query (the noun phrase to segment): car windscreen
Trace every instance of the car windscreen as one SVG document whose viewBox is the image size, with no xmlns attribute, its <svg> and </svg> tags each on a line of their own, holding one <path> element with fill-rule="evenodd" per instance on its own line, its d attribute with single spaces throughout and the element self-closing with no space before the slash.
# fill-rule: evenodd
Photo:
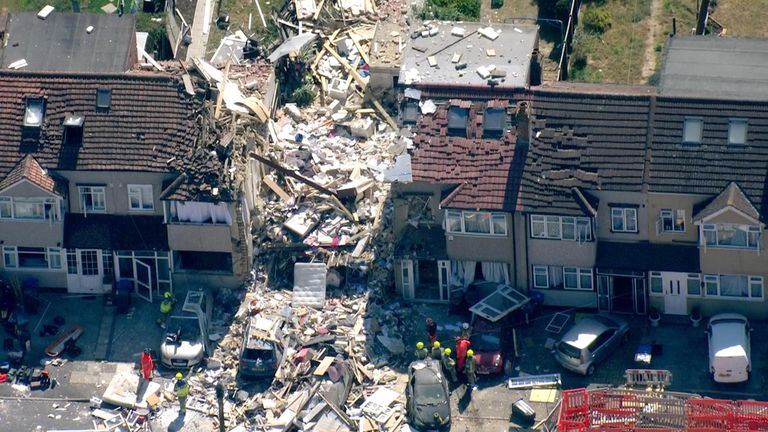
<svg viewBox="0 0 768 432">
<path fill-rule="evenodd" d="M 479 352 L 482 351 L 486 352 L 491 351 L 498 351 L 500 348 L 500 336 L 496 333 L 479 333 L 471 336 L 470 341 L 472 349 Z"/>
<path fill-rule="evenodd" d="M 565 342 L 562 341 L 558 343 L 557 348 L 560 352 L 569 357 L 576 359 L 581 359 L 581 350 Z"/>
<path fill-rule="evenodd" d="M 246 348 L 243 353 L 243 359 L 256 361 L 260 360 L 263 362 L 272 362 L 274 355 L 274 350 L 258 349 L 250 349 Z"/>
<path fill-rule="evenodd" d="M 179 340 L 190 342 L 201 342 L 201 335 L 198 321 L 197 319 L 193 319 L 170 317 L 166 324 L 167 333 L 179 334 L 178 335 Z"/>
<path fill-rule="evenodd" d="M 417 384 L 414 389 L 414 393 L 415 403 L 418 405 L 431 405 L 445 403 L 447 399 L 447 397 L 442 384 L 434 382 L 436 383 L 429 383 Z"/>
</svg>

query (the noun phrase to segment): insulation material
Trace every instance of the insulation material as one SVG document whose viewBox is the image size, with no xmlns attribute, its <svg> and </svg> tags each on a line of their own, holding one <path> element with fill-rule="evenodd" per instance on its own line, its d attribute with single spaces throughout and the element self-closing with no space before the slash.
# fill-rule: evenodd
<svg viewBox="0 0 768 432">
<path fill-rule="evenodd" d="M 293 307 L 302 305 L 322 308 L 325 302 L 327 269 L 325 263 L 296 263 L 294 267 L 294 280 L 292 302 Z"/>
</svg>

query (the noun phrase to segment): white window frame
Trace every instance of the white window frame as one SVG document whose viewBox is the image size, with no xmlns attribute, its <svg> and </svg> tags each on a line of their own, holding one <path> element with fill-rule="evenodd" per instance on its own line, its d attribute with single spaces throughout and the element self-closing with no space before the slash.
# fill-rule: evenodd
<svg viewBox="0 0 768 432">
<path fill-rule="evenodd" d="M 618 206 L 614 207 L 611 207 L 611 232 L 630 233 L 638 233 L 639 231 L 638 215 L 637 208 L 631 207 L 623 207 Z M 634 229 L 628 229 L 628 220 L 634 220 Z M 618 220 L 622 221 L 620 229 L 616 229 L 616 225 L 614 222 Z M 632 217 L 628 216 L 632 213 Z"/>
<path fill-rule="evenodd" d="M 594 291 L 594 281 L 593 272 L 591 268 L 568 267 L 564 266 L 563 269 L 563 290 L 582 291 Z M 571 273 L 576 276 L 577 286 L 568 287 L 567 282 L 566 273 Z M 582 283 L 582 276 L 586 276 L 588 273 L 590 280 L 590 287 L 584 287 Z"/>
<path fill-rule="evenodd" d="M 661 222 L 660 228 L 662 233 L 684 233 L 686 230 L 686 218 L 684 209 L 675 209 L 665 208 L 660 210 L 660 215 L 659 217 Z M 682 219 L 682 227 L 678 227 L 676 223 L 677 219 Z M 667 230 L 665 220 L 669 220 L 671 228 Z"/>
<path fill-rule="evenodd" d="M 446 210 L 445 219 L 445 229 L 447 233 L 454 234 L 458 234 L 470 236 L 481 236 L 504 237 L 508 235 L 507 219 L 505 213 L 493 212 L 482 212 L 455 210 Z M 489 233 L 468 232 L 466 228 L 466 217 L 475 215 L 482 216 L 486 215 L 489 219 L 490 229 Z M 503 232 L 496 232 L 494 221 L 498 222 L 503 219 Z M 460 221 L 460 230 L 456 231 L 454 225 L 458 217 Z"/>
<path fill-rule="evenodd" d="M 2 196 L 0 199 L 0 219 L 7 220 L 16 220 L 28 222 L 39 222 L 48 221 L 61 222 L 59 200 L 52 198 L 26 198 Z M 18 216 L 17 203 L 32 203 L 41 206 L 42 212 L 42 217 L 37 218 L 27 218 Z M 50 213 L 45 210 L 48 208 L 52 209 Z"/>
<path fill-rule="evenodd" d="M 581 243 L 592 241 L 592 223 L 591 218 L 585 217 L 563 216 L 532 214 L 530 216 L 530 235 L 532 238 L 569 241 L 577 241 Z M 573 238 L 564 236 L 564 229 L 565 225 L 573 225 Z M 550 223 L 557 225 L 560 228 L 558 233 L 550 232 L 549 227 Z M 586 225 L 587 229 L 583 231 L 579 228 Z M 535 229 L 536 224 L 544 230 Z M 543 234 L 536 234 L 541 230 Z M 584 231 L 585 237 L 581 236 Z"/>
<path fill-rule="evenodd" d="M 730 118 L 729 121 L 728 140 L 728 144 L 733 145 L 739 145 L 739 146 L 747 144 L 748 124 L 748 120 L 745 118 Z M 738 125 L 739 126 L 743 125 L 743 129 L 740 130 L 733 127 Z M 742 134 L 739 136 L 735 135 L 738 133 Z"/>
<path fill-rule="evenodd" d="M 653 271 L 649 271 L 649 295 L 654 296 L 663 296 L 664 294 L 663 278 L 661 272 Z M 660 286 L 660 291 L 653 291 L 653 281 L 658 279 Z"/>
<path fill-rule="evenodd" d="M 128 184 L 127 186 L 129 210 L 133 211 L 148 212 L 154 211 L 154 202 L 153 189 L 152 185 L 144 184 Z M 138 207 L 134 207 L 133 202 L 134 199 L 138 201 Z M 145 204 L 149 204 L 149 207 L 145 207 Z"/>
<path fill-rule="evenodd" d="M 702 279 L 704 283 L 703 284 L 702 293 L 704 297 L 728 300 L 753 301 L 763 301 L 765 295 L 764 288 L 764 278 L 761 276 L 743 275 L 722 274 L 704 274 Z M 747 280 L 747 297 L 725 296 L 721 294 L 721 277 L 725 276 L 745 277 Z M 753 296 L 752 290 L 753 285 L 760 285 L 760 296 Z M 709 294 L 707 284 L 714 284 L 717 292 L 716 294 Z"/>
<path fill-rule="evenodd" d="M 754 250 L 759 251 L 761 246 L 761 227 L 753 225 L 733 224 L 702 224 L 700 230 L 700 245 L 709 248 L 737 249 L 742 250 Z M 721 245 L 719 238 L 720 227 L 728 226 L 746 231 L 746 246 L 732 245 Z M 708 232 L 714 232 L 715 242 L 716 243 L 712 244 L 707 243 L 706 234 Z"/>
<path fill-rule="evenodd" d="M 106 186 L 92 186 L 84 185 L 82 186 L 78 186 L 78 195 L 80 207 L 80 210 L 85 213 L 89 212 L 92 213 L 106 213 L 107 209 L 106 200 Z M 91 202 L 95 202 L 93 197 L 100 197 L 102 206 L 98 208 L 91 206 L 91 208 L 87 208 L 85 198 L 86 195 L 92 195 Z"/>
<path fill-rule="evenodd" d="M 40 255 L 44 256 L 47 267 L 21 267 L 18 246 L 2 246 L 3 258 L 3 265 L 6 270 L 21 271 L 65 271 L 63 249 L 58 247 L 41 248 Z"/>
<path fill-rule="evenodd" d="M 25 112 L 23 120 L 23 126 L 28 127 L 41 128 L 44 120 L 45 108 L 45 100 L 41 97 L 27 97 L 25 104 Z"/>
<path fill-rule="evenodd" d="M 700 274 L 694 273 L 688 273 L 686 280 L 686 295 L 689 297 L 703 297 L 704 295 L 705 288 L 702 282 L 702 278 Z M 698 283 L 698 287 L 699 293 L 697 294 L 691 294 L 689 290 L 689 282 L 694 280 Z"/>
<path fill-rule="evenodd" d="M 533 287 L 539 289 L 550 289 L 549 276 L 549 270 L 548 266 L 540 265 L 533 265 L 532 277 Z M 537 271 L 543 271 L 546 279 L 546 285 L 544 286 L 540 285 L 536 283 Z"/>
<path fill-rule="evenodd" d="M 704 121 L 702 117 L 685 117 L 684 121 L 682 142 L 685 144 L 699 144 L 702 142 Z"/>
</svg>

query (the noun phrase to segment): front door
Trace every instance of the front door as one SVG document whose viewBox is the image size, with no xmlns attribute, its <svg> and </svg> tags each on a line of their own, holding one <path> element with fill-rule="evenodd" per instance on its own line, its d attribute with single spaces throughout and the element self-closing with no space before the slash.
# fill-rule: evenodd
<svg viewBox="0 0 768 432">
<path fill-rule="evenodd" d="M 609 276 L 605 275 L 599 275 L 598 280 L 597 301 L 598 311 L 603 312 L 610 312 L 611 310 L 610 294 L 612 287 L 613 278 Z"/>
<path fill-rule="evenodd" d="M 414 299 L 415 295 L 414 278 L 414 264 L 412 260 L 400 260 L 401 282 L 402 292 L 404 298 L 409 300 Z"/>
<path fill-rule="evenodd" d="M 150 266 L 142 262 L 138 259 L 133 259 L 134 267 L 135 282 L 134 286 L 136 295 L 152 303 L 152 274 Z"/>
<path fill-rule="evenodd" d="M 440 300 L 447 303 L 450 299 L 450 261 L 446 260 L 437 260 L 438 272 L 438 282 L 440 294 Z"/>
<path fill-rule="evenodd" d="M 669 272 L 663 272 L 662 276 L 664 291 L 664 304 L 665 306 L 664 313 L 674 315 L 683 315 L 687 314 L 686 292 L 687 274 L 683 273 Z"/>
<path fill-rule="evenodd" d="M 103 293 L 103 279 L 101 257 L 101 251 L 96 249 L 77 249 L 78 269 L 76 287 L 70 288 L 69 292 L 88 293 Z"/>
</svg>

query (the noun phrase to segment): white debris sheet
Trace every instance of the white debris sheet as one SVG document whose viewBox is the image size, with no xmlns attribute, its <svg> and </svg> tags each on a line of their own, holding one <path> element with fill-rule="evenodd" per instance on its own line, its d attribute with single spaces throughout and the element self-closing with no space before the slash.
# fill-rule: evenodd
<svg viewBox="0 0 768 432">
<path fill-rule="evenodd" d="M 326 279 L 327 269 L 325 263 L 296 263 L 294 267 L 294 282 L 292 302 L 292 306 L 302 306 L 323 307 L 325 302 L 326 290 Z"/>
</svg>

